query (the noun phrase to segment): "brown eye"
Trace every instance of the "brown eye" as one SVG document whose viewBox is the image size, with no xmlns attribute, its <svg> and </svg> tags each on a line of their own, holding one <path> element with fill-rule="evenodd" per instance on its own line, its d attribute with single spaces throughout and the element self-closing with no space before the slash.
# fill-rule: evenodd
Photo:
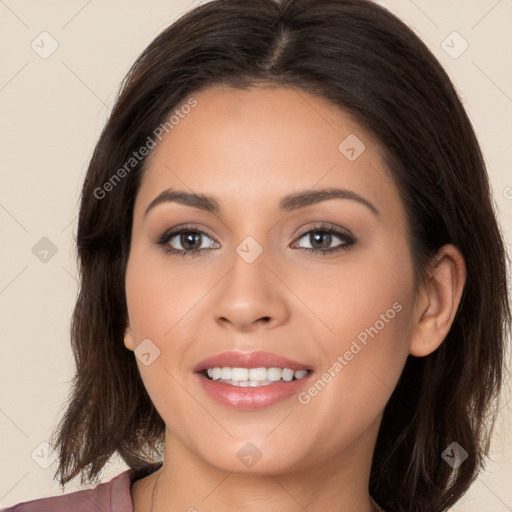
<svg viewBox="0 0 512 512">
<path fill-rule="evenodd" d="M 299 249 L 312 253 L 322 252 L 323 254 L 328 253 L 333 253 L 342 250 L 347 250 L 354 245 L 356 241 L 354 237 L 337 229 L 330 227 L 319 226 L 311 229 L 299 237 L 299 240 L 304 239 L 310 244 L 310 247 L 305 247 L 299 246 Z M 334 247 L 330 246 L 334 243 L 336 244 L 336 240 L 340 241 Z"/>
<path fill-rule="evenodd" d="M 157 244 L 163 246 L 168 253 L 186 256 L 194 255 L 205 249 L 212 248 L 216 243 L 204 232 L 195 228 L 185 226 L 167 231 L 158 239 Z M 206 239 L 210 239 L 209 243 Z"/>
</svg>

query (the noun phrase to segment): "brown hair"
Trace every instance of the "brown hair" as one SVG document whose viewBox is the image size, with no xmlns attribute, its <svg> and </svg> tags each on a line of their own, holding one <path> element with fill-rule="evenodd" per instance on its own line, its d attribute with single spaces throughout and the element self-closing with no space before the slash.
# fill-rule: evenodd
<svg viewBox="0 0 512 512">
<path fill-rule="evenodd" d="M 76 240 L 81 284 L 70 331 L 77 370 L 67 408 L 55 435 L 61 461 L 57 471 L 62 486 L 78 474 L 92 481 L 116 451 L 129 467 L 138 469 L 152 462 L 163 442 L 165 426 L 144 388 L 133 353 L 124 348 L 123 337 L 127 321 L 125 272 L 129 251 L 134 202 L 147 158 L 141 159 L 111 187 L 107 196 L 98 193 L 111 178 L 185 99 L 208 86 L 222 84 L 241 89 L 264 83 L 299 88 L 326 99 L 353 116 L 382 144 L 388 166 L 406 207 L 414 265 L 419 279 L 423 279 L 438 248 L 450 242 L 461 251 L 467 266 L 467 280 L 452 328 L 440 348 L 425 358 L 408 357 L 402 376 L 386 407 L 374 453 L 369 492 L 386 511 L 443 511 L 452 506 L 466 491 L 483 466 L 496 413 L 492 406 L 501 390 L 506 331 L 510 324 L 506 253 L 494 210 L 482 154 L 470 121 L 446 72 L 413 31 L 387 10 L 367 0 L 215 0 L 191 10 L 156 37 L 135 62 L 124 81 L 113 110 L 94 151 L 83 186 Z M 468 452 L 467 460 L 454 471 L 440 456 L 454 440 Z"/>
</svg>

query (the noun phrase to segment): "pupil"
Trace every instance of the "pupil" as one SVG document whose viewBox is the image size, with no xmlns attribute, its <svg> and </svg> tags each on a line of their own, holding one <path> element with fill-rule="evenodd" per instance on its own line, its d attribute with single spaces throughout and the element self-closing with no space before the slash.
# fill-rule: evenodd
<svg viewBox="0 0 512 512">
<path fill-rule="evenodd" d="M 189 249 L 194 249 L 193 245 L 195 240 L 196 241 L 196 243 L 200 236 L 200 233 L 188 232 L 189 233 L 183 234 L 182 233 L 181 242 L 184 248 Z M 193 246 L 191 247 L 188 246 L 189 242 Z"/>
<path fill-rule="evenodd" d="M 331 234 L 324 231 L 319 231 L 312 235 L 316 242 L 312 243 L 313 247 L 315 247 L 315 243 L 317 242 L 319 238 L 325 237 L 322 244 L 322 240 L 320 240 L 321 248 L 327 248 L 330 246 L 331 238 Z"/>
</svg>

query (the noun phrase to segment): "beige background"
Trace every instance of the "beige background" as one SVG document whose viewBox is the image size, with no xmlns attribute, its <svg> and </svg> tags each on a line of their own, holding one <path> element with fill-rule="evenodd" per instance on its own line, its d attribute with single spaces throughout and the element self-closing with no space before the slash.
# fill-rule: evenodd
<svg viewBox="0 0 512 512">
<path fill-rule="evenodd" d="M 0 0 L 0 105 L 1 117 L 0 224 L 1 228 L 0 277 L 0 508 L 17 502 L 61 493 L 52 477 L 56 463 L 47 455 L 46 441 L 62 410 L 74 372 L 68 330 L 77 287 L 73 248 L 79 193 L 87 165 L 122 78 L 136 57 L 157 34 L 192 5 L 202 3 L 178 0 L 128 1 L 70 0 L 66 1 Z M 512 0 L 388 0 L 380 2 L 407 22 L 431 49 L 451 75 L 477 131 L 487 162 L 500 219 L 509 245 L 512 239 L 512 30 Z M 453 511 L 477 512 L 512 512 L 512 459 L 511 422 L 512 394 L 509 390 L 503 398 L 492 453 L 493 460 Z M 31 250 L 45 236 L 57 249 L 55 256 L 50 252 L 43 263 Z M 128 467 L 114 459 L 104 472 L 104 482 Z M 455 59 L 444 51 L 446 40 L 454 57 L 468 42 L 469 48 Z M 56 43 L 56 52 L 44 59 L 31 47 L 32 41 L 39 53 L 49 52 Z M 77 491 L 78 479 L 67 486 L 66 492 Z M 454 30 L 462 36 L 449 36 Z"/>
</svg>

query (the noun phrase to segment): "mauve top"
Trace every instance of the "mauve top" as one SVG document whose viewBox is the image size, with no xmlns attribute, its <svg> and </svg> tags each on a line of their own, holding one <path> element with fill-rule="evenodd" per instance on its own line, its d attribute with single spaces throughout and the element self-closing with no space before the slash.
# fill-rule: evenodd
<svg viewBox="0 0 512 512">
<path fill-rule="evenodd" d="M 162 462 L 156 462 L 138 470 L 129 469 L 121 473 L 107 482 L 98 484 L 95 488 L 78 491 L 62 495 L 32 500 L 16 504 L 6 509 L 2 509 L 0 512 L 133 512 L 133 503 L 131 497 L 131 485 L 137 480 L 145 477 L 156 471 L 162 466 Z M 378 507 L 380 511 L 384 512 L 373 499 L 373 503 Z"/>
<path fill-rule="evenodd" d="M 133 504 L 130 493 L 132 483 L 154 472 L 162 466 L 162 462 L 156 462 L 138 470 L 129 469 L 121 473 L 107 482 L 101 483 L 92 489 L 82 490 L 66 494 L 18 503 L 0 512 L 133 512 Z"/>
</svg>

